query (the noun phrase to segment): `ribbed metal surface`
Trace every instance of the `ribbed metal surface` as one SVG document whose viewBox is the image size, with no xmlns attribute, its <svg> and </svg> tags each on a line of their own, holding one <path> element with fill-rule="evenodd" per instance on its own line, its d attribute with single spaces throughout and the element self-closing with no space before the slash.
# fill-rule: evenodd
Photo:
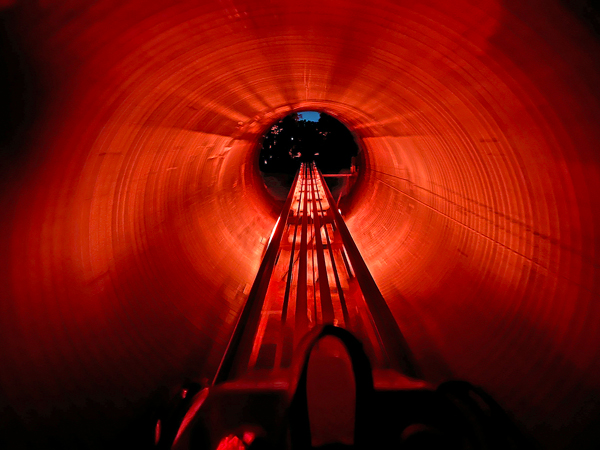
<svg viewBox="0 0 600 450">
<path fill-rule="evenodd" d="M 293 109 L 323 110 L 339 118 L 353 131 L 363 148 L 361 170 L 352 204 L 344 213 L 351 232 L 427 378 L 461 377 L 484 386 L 545 445 L 554 448 L 581 447 L 600 440 L 597 434 L 600 328 L 598 269 L 600 210 L 595 199 L 600 191 L 598 43 L 587 27 L 557 1 L 302 1 L 105 1 L 17 2 L 5 9 L 40 92 L 36 119 L 18 156 L 4 164 L 2 234 L 1 383 L 6 401 L 19 415 L 35 410 L 26 423 L 93 422 L 96 416 L 115 419 L 98 432 L 108 433 L 136 409 L 133 404 L 160 384 L 173 382 L 184 374 L 208 375 L 214 370 L 257 270 L 278 211 L 265 192 L 257 171 L 256 146 L 264 129 Z M 95 431 L 92 426 L 76 428 L 84 440 Z"/>
</svg>

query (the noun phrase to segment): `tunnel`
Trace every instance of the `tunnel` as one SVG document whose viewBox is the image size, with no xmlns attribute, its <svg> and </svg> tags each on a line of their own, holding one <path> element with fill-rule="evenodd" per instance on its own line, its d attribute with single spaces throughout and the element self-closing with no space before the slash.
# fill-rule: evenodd
<svg viewBox="0 0 600 450">
<path fill-rule="evenodd" d="M 0 205 L 2 305 L 0 316 L 0 440 L 9 448 L 106 448 L 119 442 L 141 419 L 154 392 L 187 379 L 213 376 L 257 272 L 281 205 L 268 195 L 257 165 L 262 134 L 274 123 L 294 111 L 326 112 L 348 127 L 360 147 L 357 182 L 340 208 L 354 239 L 427 380 L 465 379 L 486 389 L 543 449 L 594 448 L 600 443 L 600 239 L 600 125 L 600 53 L 597 3 L 591 1 L 521 0 L 397 0 L 285 0 L 1 1 L 2 51 L 9 76 L 4 83 Z"/>
</svg>

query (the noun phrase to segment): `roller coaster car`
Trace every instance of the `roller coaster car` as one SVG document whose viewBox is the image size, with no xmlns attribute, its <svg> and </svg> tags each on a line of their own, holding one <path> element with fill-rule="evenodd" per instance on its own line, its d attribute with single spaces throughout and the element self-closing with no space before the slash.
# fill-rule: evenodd
<svg viewBox="0 0 600 450">
<path fill-rule="evenodd" d="M 292 367 L 283 378 L 270 372 L 201 389 L 194 384 L 176 399 L 156 425 L 155 448 L 179 450 L 287 449 L 292 450 L 321 449 L 365 449 L 386 448 L 409 449 L 514 449 L 531 448 L 531 444 L 497 403 L 482 390 L 465 381 L 448 381 L 436 386 L 389 371 L 372 371 L 370 362 L 360 342 L 349 332 L 341 328 L 327 325 L 312 330 L 298 347 Z"/>
</svg>

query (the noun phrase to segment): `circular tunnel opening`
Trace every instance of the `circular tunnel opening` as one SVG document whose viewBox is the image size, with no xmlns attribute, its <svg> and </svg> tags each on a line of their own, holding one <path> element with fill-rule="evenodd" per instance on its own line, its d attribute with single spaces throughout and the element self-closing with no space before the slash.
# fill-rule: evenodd
<svg viewBox="0 0 600 450">
<path fill-rule="evenodd" d="M 356 161 L 359 151 L 359 147 L 352 133 L 344 124 L 334 117 L 323 112 L 313 111 L 298 111 L 289 114 L 269 127 L 262 138 L 259 156 L 259 169 L 268 192 L 275 199 L 282 202 L 286 199 L 299 166 L 303 162 L 314 162 L 324 175 L 329 188 L 338 201 L 352 191 L 357 175 Z"/>
</svg>

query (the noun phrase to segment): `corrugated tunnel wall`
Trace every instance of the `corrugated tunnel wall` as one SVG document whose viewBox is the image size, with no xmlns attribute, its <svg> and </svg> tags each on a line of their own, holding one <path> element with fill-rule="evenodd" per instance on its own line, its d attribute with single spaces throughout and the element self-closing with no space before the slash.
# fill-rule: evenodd
<svg viewBox="0 0 600 450">
<path fill-rule="evenodd" d="M 10 71 L 2 165 L 0 375 L 3 424 L 41 446 L 59 442 L 93 449 L 114 441 L 144 409 L 144 400 L 157 388 L 179 382 L 183 376 L 205 377 L 213 371 L 252 282 L 278 211 L 263 188 L 256 160 L 261 134 L 275 121 L 294 110 L 320 110 L 338 117 L 354 133 L 361 147 L 360 179 L 344 215 L 359 247 L 428 379 L 462 378 L 485 387 L 546 448 L 591 448 L 599 443 L 600 336 L 599 273 L 600 117 L 598 36 L 593 32 L 593 2 L 523 1 L 240 0 L 150 1 L 3 1 L 4 45 Z"/>
</svg>

